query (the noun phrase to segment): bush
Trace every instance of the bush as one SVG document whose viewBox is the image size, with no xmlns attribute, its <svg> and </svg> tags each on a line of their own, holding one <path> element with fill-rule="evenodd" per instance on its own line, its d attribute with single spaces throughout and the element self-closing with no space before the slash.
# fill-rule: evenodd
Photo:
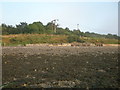
<svg viewBox="0 0 120 90">
<path fill-rule="evenodd" d="M 16 38 L 12 38 L 11 37 L 10 42 L 15 43 L 13 42 L 17 42 Z"/>
<path fill-rule="evenodd" d="M 76 35 L 71 35 L 67 37 L 69 43 L 74 42 L 79 42 L 83 43 L 84 41 L 80 39 L 80 37 Z"/>
</svg>

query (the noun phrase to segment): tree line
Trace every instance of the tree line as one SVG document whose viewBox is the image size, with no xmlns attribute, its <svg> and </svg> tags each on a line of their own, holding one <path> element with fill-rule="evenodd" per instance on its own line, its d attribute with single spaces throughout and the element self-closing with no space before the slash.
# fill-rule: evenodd
<svg viewBox="0 0 120 90">
<path fill-rule="evenodd" d="M 15 26 L 9 25 L 4 24 L 4 23 L 0 25 L 2 31 L 2 35 L 18 34 L 53 34 L 60 35 L 79 36 L 90 37 L 105 38 L 116 39 L 120 39 L 120 37 L 116 35 L 110 34 L 110 33 L 106 35 L 94 33 L 92 32 L 93 33 L 87 32 L 83 32 L 79 30 L 70 30 L 67 26 L 65 29 L 60 27 L 58 27 L 56 28 L 56 32 L 55 33 L 53 28 L 55 25 L 51 22 L 47 23 L 47 25 L 43 25 L 43 23 L 39 21 L 40 22 L 34 22 L 31 24 L 29 24 L 25 22 L 19 22 L 21 23 Z"/>
</svg>

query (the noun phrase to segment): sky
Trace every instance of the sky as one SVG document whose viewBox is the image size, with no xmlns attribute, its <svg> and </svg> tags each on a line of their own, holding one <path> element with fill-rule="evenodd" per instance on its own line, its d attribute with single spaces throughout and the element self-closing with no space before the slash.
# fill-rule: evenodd
<svg viewBox="0 0 120 90">
<path fill-rule="evenodd" d="M 4 23 L 8 25 L 12 25 L 15 26 L 15 25 L 20 23 L 21 22 L 26 22 L 29 24 L 38 21 L 42 22 L 45 25 L 49 22 L 55 19 L 59 19 L 59 21 L 57 23 L 60 25 L 58 26 L 63 28 L 68 27 L 70 30 L 77 29 L 77 24 L 79 24 L 79 29 L 83 32 L 90 31 L 88 32 L 93 32 L 101 34 L 107 34 L 109 33 L 118 35 L 118 2 L 1 2 L 0 7 L 0 17 L 3 17 L 1 18 L 0 19 L 0 23 Z"/>
</svg>

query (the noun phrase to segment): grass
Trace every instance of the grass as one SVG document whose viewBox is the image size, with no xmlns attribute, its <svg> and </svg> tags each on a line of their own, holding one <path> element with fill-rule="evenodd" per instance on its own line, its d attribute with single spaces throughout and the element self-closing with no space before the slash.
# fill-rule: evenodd
<svg viewBox="0 0 120 90">
<path fill-rule="evenodd" d="M 31 44 L 46 43 L 68 43 L 68 39 L 67 37 L 69 36 L 65 35 L 55 35 L 41 34 L 17 34 L 15 35 L 4 35 L 0 36 L 1 38 L 2 36 L 2 40 L 0 40 L 0 42 L 1 42 L 3 46 L 12 46 L 23 45 L 23 46 L 27 44 Z M 101 42 L 99 43 L 110 44 L 117 44 L 119 43 L 120 45 L 120 41 L 119 41 L 116 39 L 112 39 L 98 38 L 81 37 L 80 39 L 86 42 L 92 43 Z"/>
<path fill-rule="evenodd" d="M 20 34 L 18 35 L 3 35 L 2 38 L 2 45 L 7 46 L 21 45 L 30 44 L 45 43 L 66 43 L 67 41 L 67 36 L 63 35 L 54 35 L 40 34 L 26 34 L 22 35 L 24 34 Z"/>
<path fill-rule="evenodd" d="M 111 44 L 120 44 L 120 40 L 114 39 L 101 38 L 97 38 L 91 37 L 93 38 L 89 37 L 91 38 L 87 37 L 82 37 L 81 39 L 87 42 L 93 43 L 100 42 L 98 43 Z"/>
</svg>

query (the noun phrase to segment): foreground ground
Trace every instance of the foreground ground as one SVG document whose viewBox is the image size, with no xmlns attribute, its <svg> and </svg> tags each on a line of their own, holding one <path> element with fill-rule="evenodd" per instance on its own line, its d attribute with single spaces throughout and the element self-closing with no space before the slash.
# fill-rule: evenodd
<svg viewBox="0 0 120 90">
<path fill-rule="evenodd" d="M 92 88 L 104 88 L 102 87 L 111 88 L 117 88 L 119 87 L 118 82 L 118 47 L 56 47 L 58 46 L 50 47 L 46 47 L 42 46 L 44 47 L 3 47 L 2 50 L 2 72 L 3 78 L 2 76 L 3 82 L 3 87 L 10 87 L 8 88 L 15 87 L 21 87 L 38 88 L 45 87 L 43 88 L 58 87 L 65 87 Z"/>
</svg>

